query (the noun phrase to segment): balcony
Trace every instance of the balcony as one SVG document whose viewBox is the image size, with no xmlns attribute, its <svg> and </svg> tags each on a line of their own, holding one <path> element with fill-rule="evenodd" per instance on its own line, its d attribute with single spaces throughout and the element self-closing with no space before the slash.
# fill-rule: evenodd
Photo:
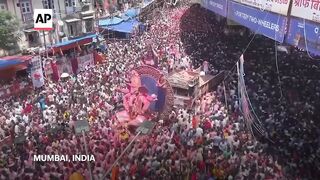
<svg viewBox="0 0 320 180">
<path fill-rule="evenodd" d="M 66 15 L 70 15 L 81 11 L 81 7 L 66 7 Z"/>
<path fill-rule="evenodd" d="M 25 13 L 23 14 L 22 15 L 22 21 L 26 23 L 27 22 L 33 21 L 33 13 Z"/>
</svg>

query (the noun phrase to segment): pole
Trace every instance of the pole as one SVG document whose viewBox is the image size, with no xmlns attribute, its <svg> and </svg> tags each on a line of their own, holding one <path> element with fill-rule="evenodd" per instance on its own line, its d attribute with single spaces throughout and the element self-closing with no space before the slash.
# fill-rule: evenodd
<svg viewBox="0 0 320 180">
<path fill-rule="evenodd" d="M 227 97 L 226 90 L 225 83 L 223 80 L 223 85 L 224 91 L 225 101 L 226 109 L 228 112 L 228 106 Z"/>
<path fill-rule="evenodd" d="M 46 44 L 45 31 L 42 31 L 43 35 L 44 46 L 45 50 L 46 56 L 48 59 L 47 45 Z"/>
<path fill-rule="evenodd" d="M 59 20 L 58 20 L 59 22 L 62 18 L 61 13 L 61 9 L 60 0 L 57 0 L 59 11 L 58 9 L 59 14 L 58 12 L 59 16 Z M 60 39 L 59 32 L 56 32 L 56 33 L 57 37 L 56 37 L 58 44 L 60 41 Z M 61 26 L 59 24 L 57 21 L 58 25 L 56 26 Z M 60 31 L 60 27 L 58 28 Z M 57 29 L 55 30 L 56 31 L 57 31 Z"/>
<path fill-rule="evenodd" d="M 62 18 L 61 15 L 61 11 L 60 0 L 57 0 L 59 11 L 58 10 L 60 19 Z"/>
<path fill-rule="evenodd" d="M 90 3 L 91 1 L 91 5 L 89 9 L 90 9 L 91 11 L 96 3 L 96 8 L 94 12 L 94 20 L 93 27 L 95 32 L 98 33 L 99 31 L 97 24 L 98 26 L 98 17 L 97 19 L 99 11 L 100 10 L 99 7 L 100 4 L 96 1 L 98 0 L 91 0 Z"/>
<path fill-rule="evenodd" d="M 112 169 L 118 162 L 122 157 L 127 150 L 128 150 L 131 145 L 137 138 L 141 133 L 141 131 L 139 131 L 131 141 L 128 145 L 123 151 L 120 155 L 112 165 L 107 171 L 106 174 L 104 174 L 103 178 L 100 180 L 104 180 L 107 175 L 108 174 L 109 174 Z"/>
<path fill-rule="evenodd" d="M 85 132 L 83 129 L 82 132 L 84 142 L 85 152 L 87 156 L 89 155 L 86 141 Z M 93 180 L 92 172 L 91 165 L 89 161 L 87 161 L 87 164 L 89 171 L 90 180 Z"/>
</svg>

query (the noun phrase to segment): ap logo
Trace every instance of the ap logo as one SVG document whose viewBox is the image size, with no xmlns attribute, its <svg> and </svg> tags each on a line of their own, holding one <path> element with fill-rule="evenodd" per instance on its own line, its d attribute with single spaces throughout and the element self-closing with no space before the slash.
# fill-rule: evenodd
<svg viewBox="0 0 320 180">
<path fill-rule="evenodd" d="M 52 17 L 53 12 L 52 9 L 34 9 L 34 29 L 37 30 L 46 30 L 48 31 L 53 29 L 53 15 Z"/>
</svg>

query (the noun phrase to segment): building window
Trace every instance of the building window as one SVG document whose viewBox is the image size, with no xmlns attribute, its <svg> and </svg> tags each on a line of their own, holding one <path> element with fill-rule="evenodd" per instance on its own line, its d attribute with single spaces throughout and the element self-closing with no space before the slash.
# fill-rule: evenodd
<svg viewBox="0 0 320 180">
<path fill-rule="evenodd" d="M 35 41 L 34 37 L 32 33 L 28 33 L 28 40 L 30 43 L 34 43 Z"/>
<path fill-rule="evenodd" d="M 91 20 L 86 20 L 85 22 L 85 26 L 86 32 L 89 32 L 93 31 L 93 21 Z"/>
<path fill-rule="evenodd" d="M 65 0 L 65 6 L 68 7 L 76 7 L 76 0 Z"/>
<path fill-rule="evenodd" d="M 54 0 L 45 0 L 41 1 L 43 2 L 43 7 L 46 9 L 54 9 Z"/>
<path fill-rule="evenodd" d="M 69 24 L 69 32 L 70 36 L 74 36 L 74 34 L 73 25 L 71 24 Z"/>
<path fill-rule="evenodd" d="M 2 3 L 0 3 L 0 11 L 2 11 L 6 10 L 6 5 Z"/>
<path fill-rule="evenodd" d="M 21 3 L 21 8 L 22 14 L 31 13 L 31 6 L 30 2 L 21 2 L 20 5 Z"/>
</svg>

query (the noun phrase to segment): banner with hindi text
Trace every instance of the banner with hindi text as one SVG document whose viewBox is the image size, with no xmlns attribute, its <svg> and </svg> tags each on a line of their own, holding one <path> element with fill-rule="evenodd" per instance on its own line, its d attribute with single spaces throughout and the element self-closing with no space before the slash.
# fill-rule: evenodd
<svg viewBox="0 0 320 180">
<path fill-rule="evenodd" d="M 314 54 L 319 55 L 320 55 L 320 25 L 317 23 L 302 19 L 293 17 L 290 19 L 290 23 L 287 35 L 286 40 L 287 43 L 299 48 L 304 49 Z"/>
<path fill-rule="evenodd" d="M 296 17 L 306 19 L 311 21 L 320 22 L 320 0 L 293 0 L 291 11 L 291 15 Z"/>
<path fill-rule="evenodd" d="M 246 5 L 260 9 L 262 11 L 268 11 L 287 16 L 289 7 L 291 0 L 253 0 L 233 0 L 233 1 Z"/>
<path fill-rule="evenodd" d="M 39 88 L 43 86 L 44 84 L 44 77 L 42 67 L 41 57 L 39 56 L 34 56 L 31 61 L 31 76 L 33 85 L 35 88 Z"/>
</svg>

